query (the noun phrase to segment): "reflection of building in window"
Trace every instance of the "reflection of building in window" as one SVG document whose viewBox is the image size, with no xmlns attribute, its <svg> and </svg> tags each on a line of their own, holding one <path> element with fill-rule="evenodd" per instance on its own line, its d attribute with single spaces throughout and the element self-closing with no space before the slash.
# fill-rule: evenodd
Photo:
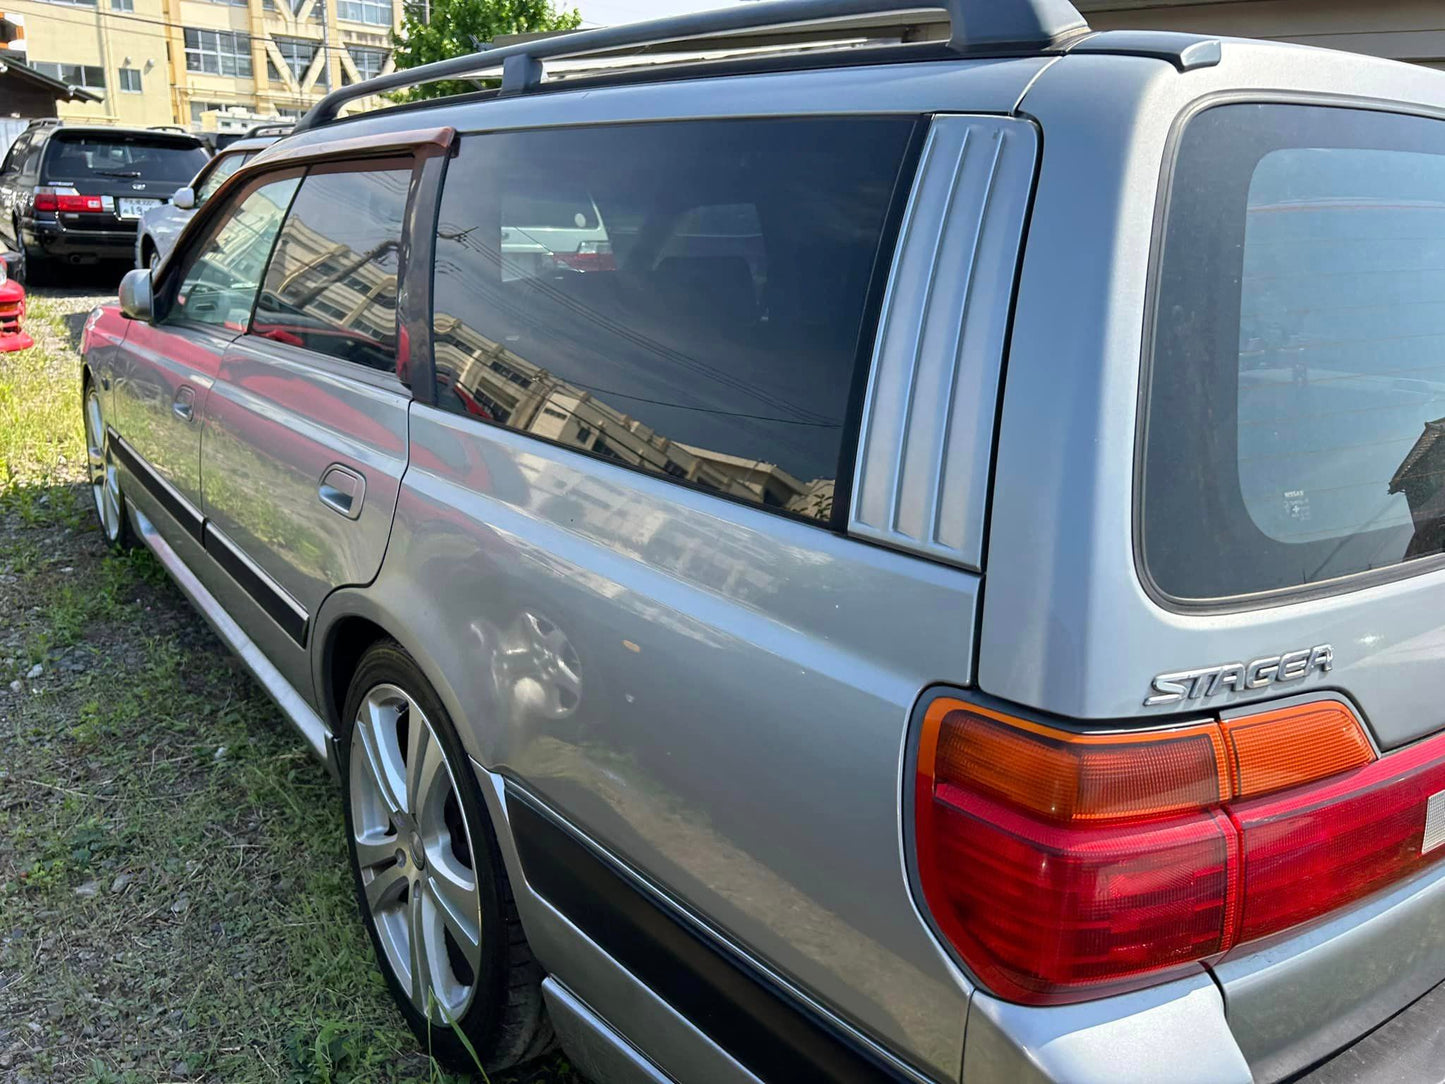
<svg viewBox="0 0 1445 1084">
<path fill-rule="evenodd" d="M 590 392 L 552 375 L 453 317 L 439 313 L 435 321 L 433 343 L 438 379 L 447 384 L 468 413 L 606 458 L 696 484 L 700 487 L 819 519 L 831 516 L 834 483 L 832 479 L 799 480 L 775 464 L 681 444 L 655 432 L 651 427 L 606 404 Z"/>
<path fill-rule="evenodd" d="M 282 302 L 298 311 L 386 343 L 395 338 L 397 280 L 394 242 L 383 243 L 384 250 L 358 253 L 346 244 L 333 242 L 295 216 L 288 220 L 284 243 L 278 247 L 274 259 L 279 266 L 268 272 L 268 285 Z"/>
<path fill-rule="evenodd" d="M 1387 492 L 1392 495 L 1404 493 L 1409 507 L 1415 529 L 1402 560 L 1441 552 L 1445 545 L 1445 464 L 1445 418 L 1426 422 L 1422 433 L 1391 478 Z"/>
</svg>

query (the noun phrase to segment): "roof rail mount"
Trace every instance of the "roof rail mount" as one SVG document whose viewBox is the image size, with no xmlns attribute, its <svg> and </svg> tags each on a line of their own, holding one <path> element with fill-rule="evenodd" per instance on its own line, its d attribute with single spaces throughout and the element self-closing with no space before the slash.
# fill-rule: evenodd
<svg viewBox="0 0 1445 1084">
<path fill-rule="evenodd" d="M 278 121 L 254 125 L 246 131 L 243 138 L 249 138 L 272 134 L 279 135 L 291 134 L 295 122 L 287 121 Z"/>
<path fill-rule="evenodd" d="M 400 70 L 330 91 L 294 126 L 297 133 L 333 122 L 344 105 L 365 97 L 443 79 L 462 78 L 501 68 L 501 94 L 527 93 L 541 84 L 543 60 L 593 55 L 619 49 L 680 42 L 738 31 L 757 31 L 819 24 L 823 30 L 830 21 L 876 15 L 920 13 L 940 9 L 947 13 L 950 25 L 949 51 L 959 56 L 1057 52 L 1089 32 L 1088 24 L 1069 0 L 758 0 L 729 8 L 543 37 Z"/>
</svg>

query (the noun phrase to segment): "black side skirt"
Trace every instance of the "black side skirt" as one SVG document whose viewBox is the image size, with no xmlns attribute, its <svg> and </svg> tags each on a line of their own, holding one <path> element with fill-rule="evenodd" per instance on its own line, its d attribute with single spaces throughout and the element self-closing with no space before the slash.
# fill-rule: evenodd
<svg viewBox="0 0 1445 1084">
<path fill-rule="evenodd" d="M 567 831 L 534 807 L 526 796 L 509 787 L 509 817 L 528 884 L 622 965 L 750 1071 L 765 1081 L 789 1084 L 804 1082 L 849 1082 L 905 1081 L 909 1078 L 779 988 L 743 960 L 719 948 L 648 897 Z"/>
</svg>

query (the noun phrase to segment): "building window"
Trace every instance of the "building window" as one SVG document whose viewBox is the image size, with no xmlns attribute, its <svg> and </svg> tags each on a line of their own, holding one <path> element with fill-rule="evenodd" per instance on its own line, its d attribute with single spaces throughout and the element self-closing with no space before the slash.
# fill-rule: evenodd
<svg viewBox="0 0 1445 1084">
<path fill-rule="evenodd" d="M 375 25 L 390 26 L 392 22 L 392 5 L 390 0 L 337 0 L 337 13 L 338 19 Z"/>
<path fill-rule="evenodd" d="M 134 0 L 111 0 L 110 6 L 113 11 L 126 12 L 134 12 Z"/>
<path fill-rule="evenodd" d="M 431 5 L 430 0 L 405 0 L 404 7 L 404 16 L 423 25 L 429 24 Z"/>
<path fill-rule="evenodd" d="M 249 36 L 243 33 L 184 28 L 186 63 L 187 70 L 209 74 L 248 77 L 252 75 L 252 61 Z"/>
<path fill-rule="evenodd" d="M 190 117 L 192 124 L 200 124 L 204 113 L 210 111 L 222 111 L 225 107 L 223 103 L 196 101 L 189 102 Z"/>
<path fill-rule="evenodd" d="M 354 46 L 348 46 L 348 51 L 362 80 L 370 79 L 380 75 L 388 57 L 387 51 L 382 49 L 373 49 Z"/>
<path fill-rule="evenodd" d="M 142 73 L 140 69 L 121 67 L 119 71 L 119 89 L 124 92 L 137 93 L 142 93 Z"/>
<path fill-rule="evenodd" d="M 30 65 L 34 70 L 63 82 L 69 86 L 95 90 L 104 90 L 106 86 L 104 68 L 97 66 L 40 62 L 36 61 Z"/>
<path fill-rule="evenodd" d="M 302 81 L 313 62 L 319 50 L 319 43 L 301 39 L 275 38 L 274 43 L 287 65 L 291 73 L 298 82 Z M 328 86 L 328 72 L 323 64 L 317 82 L 318 86 Z"/>
<path fill-rule="evenodd" d="M 97 0 L 48 0 L 48 2 L 73 6 L 86 6 L 95 7 Z M 36 66 L 32 64 L 31 67 Z"/>
</svg>

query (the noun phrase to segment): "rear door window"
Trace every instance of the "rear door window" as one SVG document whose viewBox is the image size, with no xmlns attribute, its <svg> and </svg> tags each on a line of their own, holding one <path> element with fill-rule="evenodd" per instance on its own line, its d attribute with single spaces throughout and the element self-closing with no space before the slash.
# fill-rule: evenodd
<svg viewBox="0 0 1445 1084">
<path fill-rule="evenodd" d="M 297 193 L 275 247 L 253 321 L 252 334 L 380 370 L 395 372 L 397 360 L 397 300 L 401 240 L 413 166 L 410 160 L 318 168 L 308 173 Z"/>
<path fill-rule="evenodd" d="M 189 182 L 208 160 L 207 152 L 199 144 L 145 137 L 76 136 L 58 133 L 48 141 L 43 171 L 47 180 L 74 182 L 93 178 L 142 180 L 181 185 Z"/>
<path fill-rule="evenodd" d="M 1148 572 L 1161 590 L 1180 599 L 1207 600 L 1305 588 L 1442 554 L 1445 544 L 1445 126 L 1435 120 L 1358 110 L 1292 105 L 1230 105 L 1207 110 L 1188 123 L 1181 141 L 1164 235 L 1149 391 L 1141 524 Z"/>
<path fill-rule="evenodd" d="M 903 189 L 914 118 L 831 118 L 687 122 L 492 134 L 465 138 L 447 173 L 439 217 L 433 304 L 437 402 L 445 408 L 680 482 L 814 520 L 829 521 L 859 375 L 874 334 L 867 303 L 891 256 L 890 208 Z"/>
</svg>

